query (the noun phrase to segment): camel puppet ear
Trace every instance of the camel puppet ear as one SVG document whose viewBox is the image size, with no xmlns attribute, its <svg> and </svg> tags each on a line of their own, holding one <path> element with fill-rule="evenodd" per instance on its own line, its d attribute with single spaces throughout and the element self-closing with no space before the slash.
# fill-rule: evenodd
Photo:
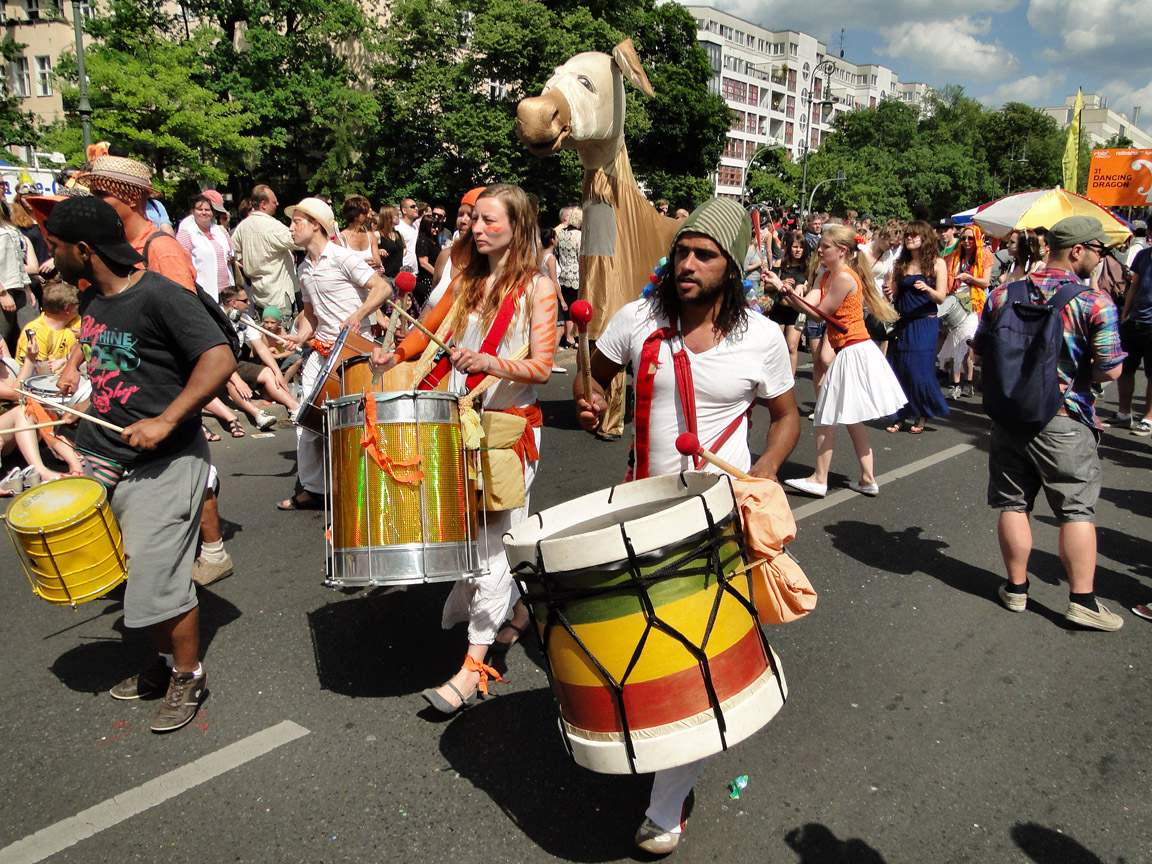
<svg viewBox="0 0 1152 864">
<path fill-rule="evenodd" d="M 649 98 L 654 97 L 654 91 L 644 71 L 631 39 L 626 39 L 613 48 L 613 59 L 624 75 L 644 95 Z"/>
</svg>

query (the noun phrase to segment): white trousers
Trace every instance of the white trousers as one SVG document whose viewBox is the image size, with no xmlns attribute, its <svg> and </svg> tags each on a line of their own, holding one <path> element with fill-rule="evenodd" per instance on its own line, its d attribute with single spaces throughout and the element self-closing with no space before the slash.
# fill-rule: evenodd
<svg viewBox="0 0 1152 864">
<path fill-rule="evenodd" d="M 706 758 L 673 768 L 660 770 L 654 773 L 649 806 L 645 815 L 660 828 L 674 834 L 680 834 L 683 828 L 684 804 L 705 765 Z"/>
<path fill-rule="evenodd" d="M 312 494 L 321 495 L 327 494 L 324 466 L 324 440 L 323 436 L 301 426 L 297 426 L 297 456 L 299 481 L 303 489 Z M 301 392 L 306 396 L 310 394 L 321 372 L 325 358 L 314 350 L 309 356 L 301 372 Z M 299 410 L 303 411 L 305 407 L 302 402 Z"/>
</svg>

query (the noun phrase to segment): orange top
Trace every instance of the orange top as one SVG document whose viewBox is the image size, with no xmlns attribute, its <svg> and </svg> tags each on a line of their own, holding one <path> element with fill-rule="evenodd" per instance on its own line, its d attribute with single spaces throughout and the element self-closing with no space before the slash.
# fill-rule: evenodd
<svg viewBox="0 0 1152 864">
<path fill-rule="evenodd" d="M 833 328 L 827 328 L 827 335 L 833 348 L 837 352 L 847 346 L 865 341 L 870 338 L 864 323 L 863 312 L 863 288 L 859 275 L 849 267 L 841 272 L 847 272 L 856 282 L 856 289 L 846 296 L 832 317 L 846 327 L 847 333 L 841 333 Z M 820 284 L 821 300 L 825 297 L 830 271 L 825 271 Z"/>
</svg>

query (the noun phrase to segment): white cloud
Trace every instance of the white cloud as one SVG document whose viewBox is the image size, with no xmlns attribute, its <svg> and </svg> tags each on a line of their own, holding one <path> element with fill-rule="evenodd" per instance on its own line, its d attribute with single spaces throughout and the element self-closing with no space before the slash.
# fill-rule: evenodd
<svg viewBox="0 0 1152 864">
<path fill-rule="evenodd" d="M 969 80 L 990 80 L 1001 79 L 1014 73 L 1019 67 L 1019 60 L 998 42 L 989 43 L 976 38 L 990 32 L 991 20 L 960 17 L 946 20 L 905 23 L 879 30 L 888 43 L 879 52 L 898 60 L 910 61 L 934 70 L 940 77 L 961 76 Z"/>
<path fill-rule="evenodd" d="M 1146 80 L 1152 67 L 1152 58 L 1147 49 L 1149 27 L 1147 2 L 1127 0 L 1030 0 L 1027 15 L 1029 23 L 1039 32 L 1054 38 L 1055 44 L 1041 55 L 1049 62 L 1067 64 L 1077 61 L 1086 64 L 1085 71 L 1102 77 L 1115 76 Z"/>
<path fill-rule="evenodd" d="M 1003 83 L 990 94 L 981 98 L 982 102 L 993 108 L 998 108 L 1007 102 L 1020 102 L 1035 106 L 1058 104 L 1063 103 L 1066 75 L 1058 71 L 1052 71 L 1044 75 L 1030 75 Z"/>
</svg>

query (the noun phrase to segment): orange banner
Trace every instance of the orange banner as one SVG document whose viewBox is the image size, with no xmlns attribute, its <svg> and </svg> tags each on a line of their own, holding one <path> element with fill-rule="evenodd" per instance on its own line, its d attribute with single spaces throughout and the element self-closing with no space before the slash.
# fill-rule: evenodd
<svg viewBox="0 0 1152 864">
<path fill-rule="evenodd" d="M 1093 150 L 1086 194 L 1092 201 L 1105 206 L 1152 206 L 1152 150 L 1122 149 L 1107 150 Z"/>
</svg>

